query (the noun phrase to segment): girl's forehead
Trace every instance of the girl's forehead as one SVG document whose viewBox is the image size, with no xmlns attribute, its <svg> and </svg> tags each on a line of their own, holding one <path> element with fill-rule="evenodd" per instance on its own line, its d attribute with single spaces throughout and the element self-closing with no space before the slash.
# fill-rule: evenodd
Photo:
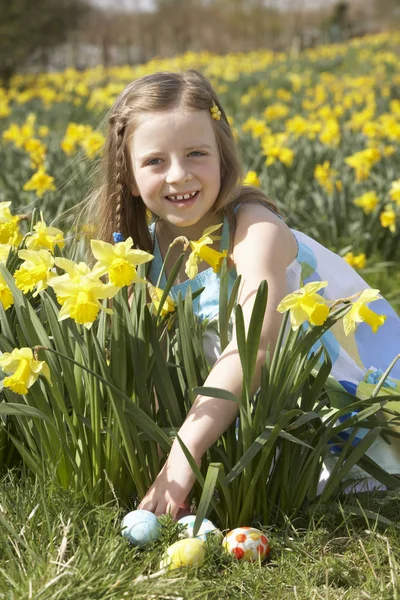
<svg viewBox="0 0 400 600">
<path fill-rule="evenodd" d="M 159 143 L 176 141 L 186 142 L 195 138 L 199 142 L 216 142 L 211 116 L 208 110 L 191 110 L 180 108 L 170 110 L 145 113 L 139 116 L 138 120 L 136 121 L 132 136 L 134 148 L 140 146 L 152 144 L 157 141 Z"/>
</svg>

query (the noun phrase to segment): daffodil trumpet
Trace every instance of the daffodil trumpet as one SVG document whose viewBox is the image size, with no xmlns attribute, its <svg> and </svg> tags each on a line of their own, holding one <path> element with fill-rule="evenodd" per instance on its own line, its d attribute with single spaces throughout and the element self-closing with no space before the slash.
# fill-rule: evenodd
<svg viewBox="0 0 400 600">
<path fill-rule="evenodd" d="M 200 239 L 196 241 L 190 241 L 190 246 L 192 251 L 186 263 L 185 272 L 189 279 L 194 279 L 198 273 L 198 264 L 202 259 L 213 268 L 214 272 L 219 272 L 224 258 L 226 258 L 228 254 L 226 250 L 222 252 L 207 247 L 214 242 L 222 238 L 219 236 L 211 236 L 211 233 L 222 227 L 222 223 L 209 227 L 204 230 Z"/>
<path fill-rule="evenodd" d="M 51 380 L 49 367 L 45 361 L 40 361 L 36 359 L 37 354 L 34 354 L 31 348 L 25 347 L 21 348 L 15 348 L 11 353 L 7 352 L 0 355 L 0 367 L 8 376 L 3 381 L 3 386 L 10 389 L 15 393 L 23 395 L 27 394 L 29 389 L 36 381 L 41 374 L 48 380 L 51 386 Z"/>
<path fill-rule="evenodd" d="M 168 294 L 168 290 L 163 290 L 159 288 L 154 286 L 148 282 L 147 286 L 152 303 L 157 313 L 157 317 L 163 317 L 175 311 L 176 305 L 172 298 Z"/>
</svg>

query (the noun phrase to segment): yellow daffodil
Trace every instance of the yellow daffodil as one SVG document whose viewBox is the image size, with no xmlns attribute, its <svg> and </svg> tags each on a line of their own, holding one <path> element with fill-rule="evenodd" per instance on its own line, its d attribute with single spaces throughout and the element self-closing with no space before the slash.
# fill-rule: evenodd
<svg viewBox="0 0 400 600">
<path fill-rule="evenodd" d="M 214 272 L 218 272 L 221 268 L 223 259 L 227 256 L 227 251 L 220 252 L 208 247 L 208 245 L 221 238 L 218 236 L 211 236 L 210 234 L 220 228 L 223 224 L 219 224 L 205 229 L 202 236 L 198 241 L 189 241 L 192 251 L 186 263 L 185 272 L 190 280 L 197 276 L 198 272 L 198 264 L 202 259 L 213 268 Z"/>
<path fill-rule="evenodd" d="M 94 257 L 98 260 L 98 267 L 103 269 L 103 274 L 108 273 L 111 283 L 118 287 L 128 286 L 132 283 L 144 282 L 137 274 L 136 266 L 151 261 L 154 257 L 150 254 L 144 251 L 132 248 L 133 241 L 130 236 L 127 240 L 115 244 L 111 244 L 100 240 L 91 240 L 91 246 Z"/>
<path fill-rule="evenodd" d="M 51 383 L 49 367 L 45 361 L 38 361 L 34 359 L 31 348 L 24 347 L 20 349 L 15 349 L 10 353 L 3 353 L 0 357 L 0 367 L 6 374 L 10 375 L 3 380 L 4 387 L 9 388 L 14 392 L 18 394 L 27 394 L 28 390 L 35 382 L 42 373 Z"/>
<path fill-rule="evenodd" d="M 49 127 L 44 125 L 38 127 L 38 135 L 41 137 L 47 137 L 49 134 Z"/>
<path fill-rule="evenodd" d="M 267 121 L 277 120 L 282 118 L 286 116 L 289 112 L 289 108 L 285 105 L 281 103 L 275 103 L 267 107 L 264 111 L 264 115 Z"/>
<path fill-rule="evenodd" d="M 11 202 L 0 202 L 0 244 L 12 245 L 13 246 L 18 246 L 22 240 L 22 236 L 19 229 L 19 224 L 20 218 L 11 214 L 9 207 L 11 206 Z"/>
<path fill-rule="evenodd" d="M 3 133 L 2 137 L 4 141 L 9 142 L 13 142 L 16 147 L 22 147 L 22 146 L 26 138 L 22 135 L 20 127 L 16 123 L 11 123 L 9 127 Z"/>
<path fill-rule="evenodd" d="M 44 163 L 46 155 L 46 146 L 39 140 L 35 138 L 31 138 L 24 143 L 24 148 L 29 155 L 31 159 L 31 166 L 36 169 L 43 168 Z"/>
<path fill-rule="evenodd" d="M 326 161 L 322 164 L 317 164 L 314 170 L 314 177 L 323 188 L 330 194 L 333 192 L 335 178 L 338 172 L 330 167 L 330 161 Z"/>
<path fill-rule="evenodd" d="M 18 254 L 19 258 L 24 260 L 19 269 L 14 274 L 16 286 L 25 294 L 36 288 L 33 297 L 37 297 L 38 293 L 46 289 L 49 280 L 56 275 L 50 271 L 54 265 L 54 258 L 48 250 L 31 251 L 29 250 L 21 250 Z"/>
<path fill-rule="evenodd" d="M 14 302 L 13 296 L 11 291 L 8 286 L 2 274 L 0 272 L 0 302 L 2 305 L 4 310 L 7 310 Z"/>
<path fill-rule="evenodd" d="M 394 201 L 400 208 L 400 179 L 397 180 L 392 182 L 392 186 L 389 192 L 390 197 L 392 201 Z"/>
<path fill-rule="evenodd" d="M 71 156 L 76 153 L 77 150 L 76 141 L 70 138 L 65 138 L 61 141 L 60 145 L 62 149 L 67 156 Z"/>
<path fill-rule="evenodd" d="M 264 135 L 270 134 L 271 130 L 266 125 L 265 121 L 256 119 L 253 116 L 243 123 L 242 128 L 243 133 L 251 132 L 253 138 L 257 139 Z"/>
<path fill-rule="evenodd" d="M 364 150 L 356 153 L 351 156 L 345 158 L 345 163 L 352 167 L 355 170 L 356 180 L 358 182 L 368 179 L 371 169 L 375 163 L 381 159 L 381 153 L 375 148 L 368 148 Z"/>
<path fill-rule="evenodd" d="M 365 193 L 358 197 L 353 200 L 353 204 L 358 207 L 362 208 L 365 214 L 369 214 L 373 212 L 378 204 L 379 200 L 375 191 L 371 191 Z"/>
<path fill-rule="evenodd" d="M 321 132 L 319 136 L 321 142 L 327 145 L 333 146 L 337 147 L 340 143 L 341 137 L 339 125 L 337 121 L 333 119 L 328 119 L 327 123 Z"/>
<path fill-rule="evenodd" d="M 45 169 L 42 165 L 38 170 L 31 178 L 23 187 L 24 190 L 29 191 L 36 191 L 38 196 L 41 197 L 45 192 L 50 190 L 55 191 L 54 178 L 45 172 Z"/>
<path fill-rule="evenodd" d="M 321 281 L 308 283 L 300 289 L 287 295 L 280 303 L 277 308 L 278 312 L 283 313 L 290 309 L 290 320 L 292 329 L 297 330 L 305 321 L 309 321 L 313 325 L 322 325 L 326 320 L 329 314 L 329 308 L 324 299 L 321 295 L 316 293 L 321 289 L 328 285 L 328 281 Z"/>
<path fill-rule="evenodd" d="M 48 283 L 55 291 L 58 300 L 62 306 L 58 318 L 59 321 L 70 318 L 83 325 L 89 329 L 96 318 L 101 309 L 111 315 L 112 311 L 102 306 L 99 300 L 113 297 L 117 292 L 119 288 L 110 284 L 105 284 L 100 281 L 99 277 L 102 273 L 96 268 L 92 271 L 86 263 L 82 262 L 78 264 L 63 258 L 55 258 L 55 265 L 68 271 L 63 275 L 51 279 Z"/>
<path fill-rule="evenodd" d="M 92 159 L 97 153 L 101 151 L 105 143 L 105 139 L 103 135 L 99 132 L 94 131 L 89 134 L 81 143 L 87 157 Z"/>
<path fill-rule="evenodd" d="M 365 253 L 360 253 L 359 255 L 355 255 L 351 252 L 347 252 L 343 258 L 350 266 L 360 269 L 364 269 L 366 264 L 366 257 Z"/>
<path fill-rule="evenodd" d="M 343 321 L 345 334 L 348 335 L 356 330 L 356 323 L 365 322 L 370 326 L 375 334 L 377 330 L 386 320 L 386 315 L 379 315 L 367 307 L 367 304 L 372 301 L 376 300 L 380 298 L 379 290 L 375 289 L 366 289 L 361 294 L 359 298 L 353 303 L 350 311 L 344 316 Z"/>
<path fill-rule="evenodd" d="M 382 227 L 387 228 L 392 232 L 390 233 L 396 233 L 396 218 L 397 216 L 391 204 L 385 204 L 385 210 L 381 212 L 379 217 Z"/>
<path fill-rule="evenodd" d="M 243 182 L 244 185 L 248 185 L 256 187 L 260 187 L 260 181 L 256 172 L 254 171 L 248 171 L 246 175 Z"/>
<path fill-rule="evenodd" d="M 159 310 L 159 306 L 164 292 L 163 290 L 148 283 L 148 289 L 150 297 L 154 306 L 157 312 Z M 162 317 L 166 316 L 167 314 L 175 311 L 176 305 L 172 298 L 168 295 L 163 305 L 160 313 Z"/>
<path fill-rule="evenodd" d="M 47 226 L 43 219 L 37 222 L 33 228 L 35 232 L 28 235 L 26 239 L 26 247 L 30 250 L 37 250 L 46 249 L 53 252 L 56 245 L 61 249 L 63 248 L 65 244 L 63 232 L 58 228 Z"/>
</svg>

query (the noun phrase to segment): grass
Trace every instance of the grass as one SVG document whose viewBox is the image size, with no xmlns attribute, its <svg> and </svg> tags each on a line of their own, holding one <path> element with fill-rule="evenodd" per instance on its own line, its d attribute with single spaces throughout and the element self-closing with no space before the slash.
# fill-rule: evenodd
<svg viewBox="0 0 400 600">
<path fill-rule="evenodd" d="M 293 522 L 289 520 L 279 527 L 265 531 L 271 542 L 270 560 L 263 564 L 240 563 L 224 553 L 219 542 L 210 541 L 206 561 L 200 568 L 173 571 L 168 575 L 135 583 L 136 577 L 156 572 L 165 547 L 177 540 L 178 526 L 167 516 L 162 517 L 164 525 L 162 537 L 152 546 L 141 550 L 131 547 L 119 533 L 121 519 L 128 509 L 121 507 L 116 499 L 104 505 L 94 505 L 58 487 L 52 482 L 18 478 L 16 473 L 9 473 L 3 478 L 0 493 L 0 597 L 8 600 L 27 599 L 55 600 L 118 599 L 128 598 L 148 600 L 253 599 L 340 599 L 397 599 L 400 594 L 400 585 L 397 581 L 400 570 L 400 535 L 398 509 L 399 495 L 389 494 L 383 497 L 373 494 L 363 501 L 364 508 L 355 516 L 349 506 L 358 504 L 355 498 L 345 498 L 342 503 L 316 507 L 312 511 Z M 383 524 L 384 518 L 392 520 L 392 524 Z M 380 514 L 379 520 L 371 513 Z"/>
</svg>

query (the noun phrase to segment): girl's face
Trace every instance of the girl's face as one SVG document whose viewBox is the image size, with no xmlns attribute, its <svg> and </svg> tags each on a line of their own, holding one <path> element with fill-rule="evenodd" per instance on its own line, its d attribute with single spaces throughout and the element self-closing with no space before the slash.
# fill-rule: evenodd
<svg viewBox="0 0 400 600">
<path fill-rule="evenodd" d="M 219 194 L 221 181 L 220 164 L 220 156 L 210 114 L 205 110 L 186 110 L 177 108 L 172 110 L 150 113 L 141 116 L 134 131 L 131 146 L 131 156 L 133 172 L 136 185 L 132 191 L 135 196 L 140 195 L 147 208 L 164 220 L 174 234 L 179 234 L 179 228 L 187 228 L 184 234 L 194 239 L 200 236 L 204 228 L 216 219 L 210 212 Z"/>
</svg>

